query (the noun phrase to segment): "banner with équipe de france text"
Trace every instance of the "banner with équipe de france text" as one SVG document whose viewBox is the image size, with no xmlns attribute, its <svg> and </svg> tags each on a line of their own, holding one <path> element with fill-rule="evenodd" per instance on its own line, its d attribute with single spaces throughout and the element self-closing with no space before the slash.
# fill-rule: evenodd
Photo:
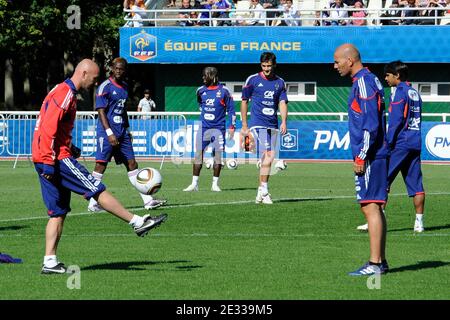
<svg viewBox="0 0 450 320">
<path fill-rule="evenodd" d="M 361 26 L 331 27 L 156 27 L 134 28 L 126 27 L 120 28 L 120 55 L 130 63 L 258 63 L 262 51 L 273 51 L 277 56 L 277 61 L 281 63 L 332 63 L 334 50 L 341 44 L 350 42 L 357 46 L 361 53 L 364 62 L 373 63 L 383 63 L 395 60 L 401 60 L 405 62 L 424 63 L 450 62 L 450 25 L 448 26 L 399 26 L 365 27 Z"/>
<path fill-rule="evenodd" d="M 288 133 L 279 137 L 279 158 L 290 160 L 351 160 L 350 141 L 347 122 L 333 121 L 288 121 Z M 199 121 L 187 120 L 186 126 L 171 126 L 159 119 L 145 120 L 155 122 L 151 125 L 142 126 L 141 119 L 130 120 L 130 125 L 133 136 L 133 147 L 137 157 L 174 157 L 193 158 L 195 151 L 195 143 L 196 135 L 199 129 Z M 422 122 L 422 160 L 450 162 L 450 123 L 434 122 Z M 30 155 L 33 130 L 28 130 L 29 125 L 28 120 L 8 120 L 22 122 L 14 124 L 6 122 L 4 127 L 9 127 L 8 130 L 0 130 L 0 156 Z M 95 127 L 92 127 L 92 122 L 79 119 L 76 124 L 73 134 L 74 144 L 80 147 L 84 156 L 94 156 L 96 149 L 96 140 Z M 232 139 L 226 139 L 225 150 L 225 157 L 249 159 L 256 158 L 256 155 L 242 152 L 239 141 L 239 128 Z"/>
</svg>

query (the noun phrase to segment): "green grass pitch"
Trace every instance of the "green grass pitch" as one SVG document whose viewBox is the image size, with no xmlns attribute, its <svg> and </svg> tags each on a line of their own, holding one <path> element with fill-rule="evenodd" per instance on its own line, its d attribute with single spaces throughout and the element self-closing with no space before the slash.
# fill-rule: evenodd
<svg viewBox="0 0 450 320">
<path fill-rule="evenodd" d="M 388 229 L 387 254 L 392 272 L 380 278 L 379 289 L 368 289 L 367 278 L 351 278 L 346 273 L 360 267 L 368 258 L 368 234 L 356 232 L 356 226 L 365 222 L 354 197 L 354 184 L 351 163 L 289 163 L 287 170 L 270 177 L 270 191 L 276 203 L 269 205 L 255 205 L 257 171 L 253 164 L 242 165 L 235 171 L 223 169 L 220 183 L 223 193 L 210 192 L 212 171 L 203 169 L 200 179 L 200 192 L 187 194 L 181 190 L 191 183 L 191 166 L 165 163 L 162 171 L 163 187 L 156 197 L 169 199 L 168 206 L 151 213 L 166 213 L 170 216 L 167 222 L 144 238 L 137 237 L 128 225 L 107 213 L 91 214 L 87 212 L 87 202 L 79 195 L 72 195 L 72 211 L 67 218 L 57 257 L 67 265 L 77 265 L 80 269 L 80 289 L 69 289 L 67 285 L 70 275 L 40 275 L 44 246 L 44 232 L 47 220 L 36 173 L 28 161 L 21 161 L 15 170 L 12 162 L 0 162 L 0 251 L 24 259 L 22 264 L 0 264 L 1 285 L 0 299 L 146 299 L 159 300 L 220 299 L 281 299 L 286 300 L 309 299 L 450 299 L 450 193 L 449 166 L 423 164 L 426 193 L 426 232 L 419 235 L 413 235 L 414 212 L 411 199 L 407 197 L 401 176 L 393 185 L 387 212 Z M 111 165 L 106 172 L 104 181 L 108 188 L 127 208 L 140 215 L 147 213 L 142 207 L 141 199 L 128 180 L 123 167 Z M 139 167 L 150 166 L 159 168 L 159 163 L 141 162 Z M 93 169 L 94 162 L 83 162 L 89 170 Z"/>
</svg>

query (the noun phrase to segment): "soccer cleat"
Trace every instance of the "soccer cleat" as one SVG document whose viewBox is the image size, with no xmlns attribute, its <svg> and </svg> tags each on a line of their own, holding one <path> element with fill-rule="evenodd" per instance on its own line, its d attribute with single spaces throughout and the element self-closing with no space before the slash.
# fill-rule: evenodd
<svg viewBox="0 0 450 320">
<path fill-rule="evenodd" d="M 348 275 L 353 276 L 368 276 L 376 274 L 383 274 L 387 273 L 389 269 L 388 265 L 386 261 L 379 266 L 375 265 L 373 265 L 368 262 L 358 269 L 358 270 L 348 273 Z"/>
<path fill-rule="evenodd" d="M 140 237 L 142 237 L 146 235 L 150 230 L 159 226 L 165 221 L 167 220 L 167 214 L 161 214 L 161 215 L 154 217 L 149 216 L 151 215 L 145 215 L 144 218 L 144 223 L 139 227 L 134 227 L 134 230 L 136 234 Z"/>
<path fill-rule="evenodd" d="M 258 190 L 258 192 L 257 196 L 255 200 L 255 203 L 272 204 L 273 204 L 273 202 L 271 198 L 271 195 L 268 193 L 263 194 L 262 192 Z"/>
<path fill-rule="evenodd" d="M 105 210 L 96 202 L 94 204 L 90 203 L 89 203 L 88 207 L 88 211 L 95 213 Z"/>
<path fill-rule="evenodd" d="M 58 263 L 57 265 L 51 268 L 44 265 L 43 265 L 42 269 L 41 274 L 63 274 L 67 272 L 67 270 L 64 264 L 62 263 Z"/>
<path fill-rule="evenodd" d="M 221 190 L 219 186 L 217 185 L 212 185 L 211 190 L 211 191 L 216 192 L 221 192 Z"/>
<path fill-rule="evenodd" d="M 367 232 L 368 230 L 368 225 L 366 222 L 366 224 L 358 226 L 356 229 L 360 231 Z"/>
<path fill-rule="evenodd" d="M 414 232 L 419 233 L 420 233 L 424 232 L 424 228 L 423 219 L 421 220 L 419 220 L 416 218 L 414 226 Z"/>
<path fill-rule="evenodd" d="M 197 191 L 198 191 L 198 185 L 192 184 L 190 185 L 182 191 L 188 192 Z"/>
<path fill-rule="evenodd" d="M 144 205 L 144 207 L 145 209 L 150 210 L 157 208 L 164 205 L 167 201 L 168 200 L 158 200 L 154 199 Z"/>
</svg>

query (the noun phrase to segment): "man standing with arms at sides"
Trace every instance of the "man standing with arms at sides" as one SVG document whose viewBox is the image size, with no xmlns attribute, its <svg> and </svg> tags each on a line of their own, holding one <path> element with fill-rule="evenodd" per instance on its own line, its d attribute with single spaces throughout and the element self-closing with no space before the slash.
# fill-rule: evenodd
<svg viewBox="0 0 450 320">
<path fill-rule="evenodd" d="M 128 173 L 128 177 L 132 185 L 135 186 L 138 172 L 138 165 L 135 159 L 134 151 L 132 145 L 132 137 L 130 132 L 127 112 L 125 103 L 128 97 L 128 90 L 127 85 L 124 81 L 127 64 L 126 60 L 122 58 L 114 58 L 112 66 L 112 76 L 100 85 L 97 91 L 96 100 L 96 108 L 99 118 L 97 124 L 97 140 L 96 163 L 92 176 L 99 181 L 101 181 L 106 170 L 108 162 L 114 157 L 116 164 L 124 164 Z M 152 195 L 146 195 L 139 193 L 143 200 L 145 209 L 153 209 L 163 205 L 167 201 L 153 199 Z M 88 211 L 97 212 L 103 209 L 97 204 L 95 199 L 91 198 L 88 208 Z"/>
<path fill-rule="evenodd" d="M 334 68 L 342 77 L 351 76 L 353 83 L 348 102 L 348 112 L 350 140 L 353 160 L 353 169 L 355 174 L 356 196 L 362 212 L 367 220 L 370 243 L 370 256 L 369 261 L 356 271 L 348 274 L 352 276 L 362 276 L 387 273 L 389 269 L 385 256 L 386 238 L 386 220 L 381 208 L 387 201 L 387 156 L 388 150 L 385 131 L 386 127 L 383 87 L 377 77 L 367 69 L 363 67 L 359 51 L 351 44 L 343 44 L 336 49 L 334 55 Z"/>
<path fill-rule="evenodd" d="M 164 214 L 154 218 L 147 215 L 141 217 L 130 213 L 107 191 L 105 186 L 90 175 L 86 168 L 74 159 L 79 156 L 80 150 L 72 145 L 72 132 L 76 115 L 76 95 L 78 90 L 91 88 L 97 80 L 99 73 L 99 68 L 92 60 L 86 59 L 78 64 L 72 77 L 59 84 L 49 92 L 42 105 L 35 129 L 32 146 L 32 158 L 39 177 L 43 199 L 48 211 L 49 220 L 46 229 L 46 240 L 44 260 L 42 270 L 42 274 L 65 273 L 66 269 L 63 263 L 59 262 L 56 255 L 59 241 L 62 235 L 64 221 L 67 213 L 71 211 L 70 205 L 71 191 L 83 195 L 86 199 L 95 198 L 104 209 L 130 224 L 138 236 L 145 236 L 149 230 L 160 225 L 168 216 Z"/>
<path fill-rule="evenodd" d="M 138 105 L 137 110 L 138 112 L 147 113 L 151 112 L 156 111 L 156 106 L 155 102 L 151 99 L 150 95 L 150 91 L 151 90 L 148 89 L 144 90 L 144 98 L 141 99 Z M 141 119 L 145 120 L 151 118 L 151 116 L 146 115 L 142 115 Z"/>
<path fill-rule="evenodd" d="M 400 171 L 401 171 L 407 190 L 408 196 L 413 198 L 413 202 L 416 213 L 414 228 L 414 232 L 420 233 L 424 231 L 423 212 L 424 214 L 425 194 L 422 181 L 421 161 L 420 157 L 421 147 L 421 122 L 422 100 L 418 92 L 410 86 L 407 81 L 408 77 L 408 66 L 400 61 L 395 61 L 386 65 L 384 69 L 385 79 L 389 86 L 395 88 L 395 92 L 391 98 L 389 109 L 389 115 L 387 136 L 387 140 L 390 152 L 388 172 L 388 187 L 389 189 Z M 367 230 L 367 225 L 363 225 L 356 228 L 359 230 Z"/>
<path fill-rule="evenodd" d="M 198 183 L 200 172 L 202 167 L 204 152 L 208 145 L 212 144 L 214 161 L 213 170 L 213 179 L 211 191 L 220 192 L 219 179 L 222 166 L 221 162 L 225 145 L 226 113 L 231 119 L 229 129 L 229 136 L 231 140 L 234 134 L 236 117 L 234 107 L 234 101 L 228 88 L 219 82 L 218 71 L 215 67 L 205 67 L 202 76 L 204 85 L 197 89 L 197 99 L 201 112 L 201 125 L 197 133 L 196 142 L 196 152 L 193 167 L 193 174 L 192 183 L 182 191 L 188 192 L 193 191 L 198 191 Z"/>
<path fill-rule="evenodd" d="M 278 132 L 284 135 L 287 131 L 287 114 L 288 116 L 286 86 L 284 80 L 275 74 L 276 62 L 276 56 L 271 52 L 263 52 L 260 57 L 261 67 L 262 71 L 247 78 L 242 91 L 241 116 L 242 122 L 241 137 L 244 142 L 247 136 L 252 144 L 256 143 L 256 151 L 261 160 L 261 165 L 259 179 L 259 185 L 255 203 L 273 204 L 268 188 L 269 177 L 272 163 L 275 157 L 278 146 Z M 252 101 L 250 122 L 247 124 L 247 114 L 249 106 L 249 100 Z M 278 111 L 280 109 L 281 119 L 281 124 L 278 131 Z"/>
</svg>

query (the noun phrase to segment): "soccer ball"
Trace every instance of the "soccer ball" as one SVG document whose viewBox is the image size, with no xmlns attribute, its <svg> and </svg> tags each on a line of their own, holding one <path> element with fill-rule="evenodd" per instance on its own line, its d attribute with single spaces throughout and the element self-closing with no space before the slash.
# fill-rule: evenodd
<svg viewBox="0 0 450 320">
<path fill-rule="evenodd" d="M 233 170 L 237 169 L 238 165 L 238 163 L 236 159 L 231 159 L 227 160 L 226 164 L 228 169 L 232 169 Z"/>
<path fill-rule="evenodd" d="M 211 169 L 213 166 L 214 162 L 213 158 L 210 158 L 208 159 L 204 162 L 206 169 Z"/>
<path fill-rule="evenodd" d="M 150 195 L 154 194 L 158 192 L 162 185 L 162 177 L 159 171 L 153 168 L 147 167 L 146 168 L 140 169 L 137 175 L 136 180 L 136 184 L 135 186 L 138 191 L 143 194 Z"/>
<path fill-rule="evenodd" d="M 256 166 L 259 170 L 261 167 L 261 160 L 259 159 L 256 164 Z"/>
<path fill-rule="evenodd" d="M 279 170 L 283 170 L 287 169 L 287 163 L 283 160 L 278 160 L 275 165 L 275 168 Z"/>
</svg>

